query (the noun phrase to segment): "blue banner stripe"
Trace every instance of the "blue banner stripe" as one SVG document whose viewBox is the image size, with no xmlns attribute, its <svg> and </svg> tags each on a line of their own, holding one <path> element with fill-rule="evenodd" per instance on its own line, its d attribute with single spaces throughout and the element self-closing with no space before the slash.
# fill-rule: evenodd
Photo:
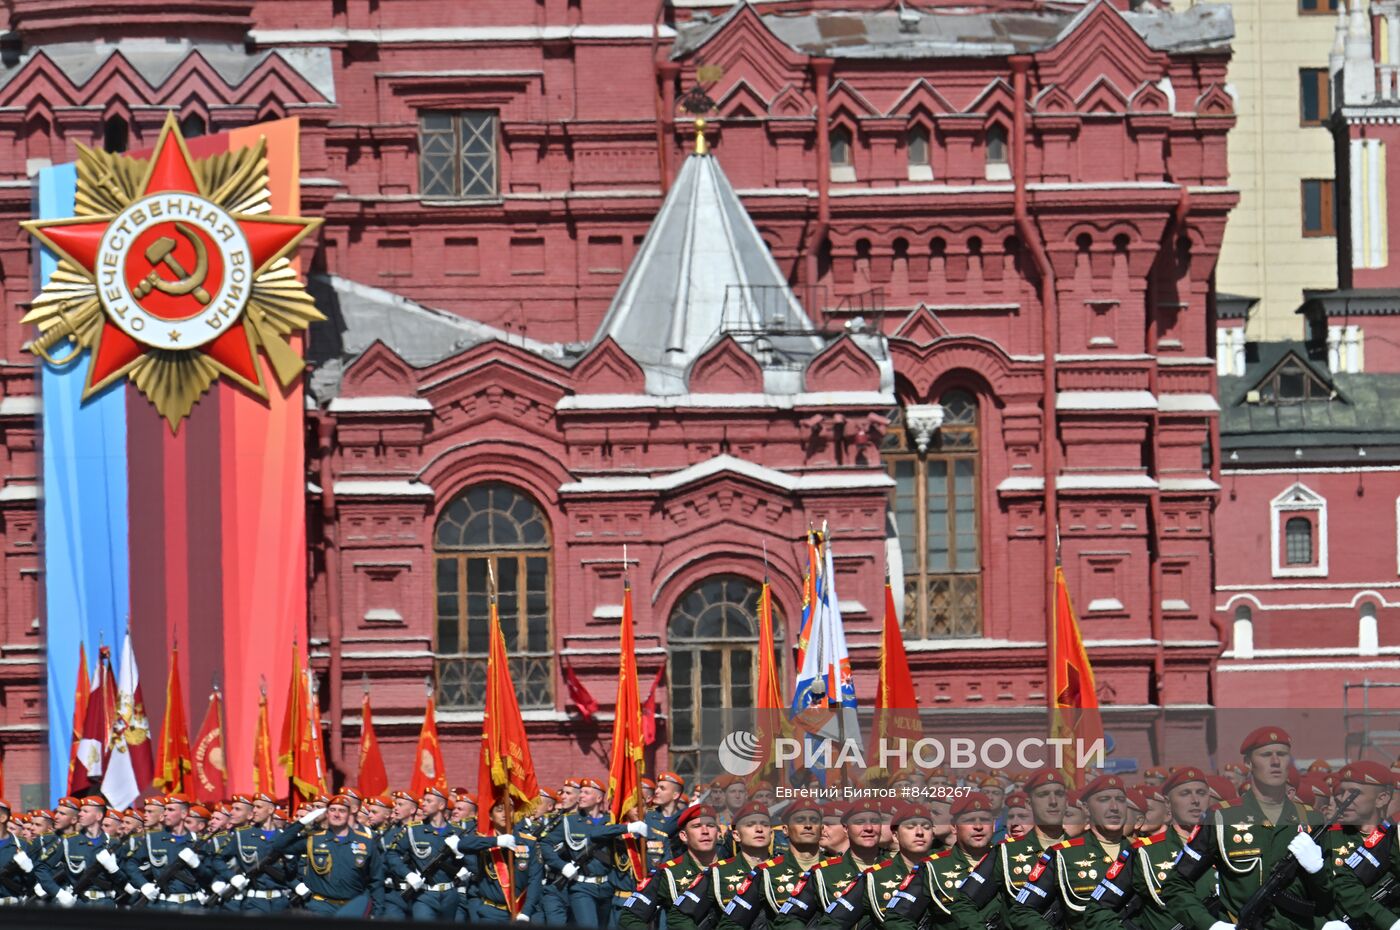
<svg viewBox="0 0 1400 930">
<path fill-rule="evenodd" d="M 115 663 L 129 612 L 129 553 L 125 386 L 121 381 L 84 405 L 81 401 L 89 359 L 86 355 L 60 368 L 41 363 L 43 485 L 42 508 L 50 771 L 49 794 L 53 804 L 66 793 L 79 642 L 85 643 L 90 661 L 96 663 L 99 645 L 111 647 Z M 39 173 L 38 218 L 71 217 L 75 208 L 76 167 L 71 164 L 44 169 Z M 39 265 L 40 284 L 47 281 L 57 265 L 55 256 L 41 249 Z"/>
</svg>

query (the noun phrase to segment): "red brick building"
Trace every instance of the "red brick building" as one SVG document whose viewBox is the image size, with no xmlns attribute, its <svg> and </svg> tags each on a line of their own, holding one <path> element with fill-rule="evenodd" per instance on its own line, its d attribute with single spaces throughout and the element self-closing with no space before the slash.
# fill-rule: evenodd
<svg viewBox="0 0 1400 930">
<path fill-rule="evenodd" d="M 353 770 L 361 679 L 370 680 L 392 779 L 406 778 L 427 676 L 434 676 L 452 781 L 473 772 L 484 656 L 485 573 L 492 566 L 537 760 L 547 781 L 604 761 L 626 545 L 643 683 L 664 666 L 661 765 L 712 768 L 699 710 L 744 705 L 754 674 L 754 598 L 767 566 L 788 644 L 799 612 L 804 537 L 809 525 L 829 524 L 858 690 L 864 703 L 875 691 L 884 571 L 899 587 L 909 655 L 924 708 L 1032 708 L 1045 703 L 1045 604 L 1057 537 L 1114 736 L 1131 749 L 1167 705 L 1204 709 L 1225 630 L 1212 603 L 1212 552 L 1219 473 L 1212 271 L 1231 205 L 1225 143 L 1234 104 L 1224 84 L 1232 27 L 1227 8 L 1202 5 L 1182 14 L 1116 2 L 991 2 L 974 9 L 864 0 L 670 1 L 653 12 L 630 0 L 479 0 L 470 4 L 356 0 L 134 0 L 105 20 L 59 0 L 8 0 L 11 50 L 0 78 L 0 118 L 15 143 L 0 153 L 3 291 L 5 486 L 0 495 L 5 549 L 0 722 L 11 779 L 29 784 L 40 770 L 43 627 L 36 589 L 34 379 L 16 319 L 32 292 L 29 249 L 15 224 L 28 215 L 32 169 L 74 157 L 74 144 L 145 146 L 171 106 L 194 133 L 282 115 L 302 118 L 302 209 L 327 221 L 304 257 L 329 324 L 312 333 L 308 428 L 313 662 L 326 673 L 332 755 Z M 560 679 L 566 661 L 604 705 L 603 722 L 579 722 Z M 705 115 L 710 156 L 696 156 L 692 109 Z"/>
</svg>

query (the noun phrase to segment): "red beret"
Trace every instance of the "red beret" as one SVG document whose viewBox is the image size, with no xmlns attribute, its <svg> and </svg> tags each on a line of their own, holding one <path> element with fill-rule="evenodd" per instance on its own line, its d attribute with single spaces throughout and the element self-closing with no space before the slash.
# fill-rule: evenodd
<svg viewBox="0 0 1400 930">
<path fill-rule="evenodd" d="M 230 800 L 230 803 L 235 804 L 240 803 L 252 806 L 253 800 L 250 796 L 242 794 L 234 794 Z"/>
<path fill-rule="evenodd" d="M 1048 784 L 1057 784 L 1068 788 L 1064 775 L 1060 770 L 1052 768 L 1042 768 L 1029 776 L 1024 785 L 1024 790 L 1028 793 L 1041 786 Z"/>
<path fill-rule="evenodd" d="M 392 793 L 392 797 L 394 801 L 403 801 L 417 805 L 419 800 L 407 791 L 400 790 Z"/>
<path fill-rule="evenodd" d="M 915 802 L 900 802 L 895 805 L 892 814 L 891 826 L 896 827 L 906 820 L 923 819 L 933 823 L 933 815 L 926 805 Z"/>
<path fill-rule="evenodd" d="M 255 803 L 259 801 L 276 806 L 277 806 L 278 801 L 266 792 L 261 792 L 251 795 L 252 799 Z"/>
<path fill-rule="evenodd" d="M 210 816 L 210 811 L 202 805 L 196 804 L 189 808 L 188 815 L 207 820 Z"/>
<path fill-rule="evenodd" d="M 1306 770 L 1308 774 L 1321 773 L 1329 773 L 1333 771 L 1332 766 L 1326 760 L 1318 759 L 1312 762 Z"/>
<path fill-rule="evenodd" d="M 702 804 L 688 807 L 679 813 L 677 820 L 677 829 L 683 828 L 692 821 L 703 819 L 716 820 L 717 816 L 714 808 L 709 805 Z"/>
<path fill-rule="evenodd" d="M 119 822 L 122 818 L 123 815 L 121 810 L 116 808 L 109 808 L 104 812 L 103 819 L 105 820 L 110 819 Z"/>
<path fill-rule="evenodd" d="M 955 820 L 967 814 L 978 813 L 992 813 L 994 809 L 990 799 L 984 794 L 980 792 L 973 792 L 965 796 L 959 798 L 954 801 L 951 808 L 951 815 Z"/>
<path fill-rule="evenodd" d="M 1291 739 L 1287 733 L 1279 727 L 1260 727 L 1247 735 L 1242 742 L 1240 752 L 1242 756 L 1247 756 L 1254 751 L 1267 745 L 1280 744 L 1291 747 Z"/>
<path fill-rule="evenodd" d="M 1380 785 L 1388 788 L 1392 787 L 1395 781 L 1395 774 L 1379 763 L 1372 761 L 1357 761 L 1348 765 L 1341 770 L 1338 777 L 1338 782 L 1349 782 L 1362 785 Z"/>
<path fill-rule="evenodd" d="M 375 795 L 364 799 L 365 806 L 375 806 L 390 809 L 392 808 L 392 801 L 388 798 L 382 795 Z"/>
<path fill-rule="evenodd" d="M 884 812 L 878 802 L 872 799 L 865 799 L 856 802 L 846 807 L 841 815 L 841 821 L 844 824 L 856 815 L 867 813 L 883 814 Z"/>
<path fill-rule="evenodd" d="M 232 815 L 231 805 L 226 803 L 217 805 L 216 811 L 225 815 Z"/>
<path fill-rule="evenodd" d="M 171 804 L 181 804 L 188 807 L 193 803 L 192 799 L 187 795 L 183 794 L 171 794 L 166 797 L 165 801 L 167 806 Z"/>
<path fill-rule="evenodd" d="M 1332 791 L 1324 778 L 1316 774 L 1304 775 L 1300 780 L 1297 790 L 1300 799 L 1305 803 L 1312 804 L 1316 798 L 1323 798 L 1330 797 Z"/>
<path fill-rule="evenodd" d="M 564 788 L 572 788 L 577 789 L 581 788 L 581 779 L 578 777 L 568 777 L 563 781 L 562 786 Z"/>
<path fill-rule="evenodd" d="M 1134 788 L 1125 790 L 1125 794 L 1129 807 L 1141 813 L 1146 813 L 1148 805 L 1146 795 L 1139 789 Z"/>
<path fill-rule="evenodd" d="M 771 782 L 764 780 L 759 780 L 749 784 L 749 789 L 750 793 L 755 793 L 766 790 L 770 791 L 773 790 L 773 785 Z"/>
<path fill-rule="evenodd" d="M 655 789 L 656 787 L 656 782 L 652 779 L 648 777 L 643 777 L 639 779 L 639 784 L 641 787 Z"/>
<path fill-rule="evenodd" d="M 1029 808 L 1029 797 L 1024 791 L 1014 791 L 1007 795 L 1005 805 L 1008 808 Z"/>
<path fill-rule="evenodd" d="M 560 799 L 559 794 L 555 791 L 546 787 L 542 787 L 540 790 L 540 796 L 543 798 L 547 798 L 557 803 Z"/>
<path fill-rule="evenodd" d="M 606 790 L 604 786 L 597 780 L 592 778 L 581 778 L 578 785 L 581 788 L 591 788 L 601 792 Z"/>
<path fill-rule="evenodd" d="M 60 799 L 55 806 L 54 810 L 66 807 L 76 811 L 80 809 L 81 805 L 78 799 L 70 796 L 67 796 Z"/>
<path fill-rule="evenodd" d="M 658 781 L 670 781 L 683 788 L 684 786 L 684 781 L 676 772 L 667 770 L 658 774 Z"/>
<path fill-rule="evenodd" d="M 816 813 L 820 816 L 823 812 L 821 806 L 814 801 L 808 798 L 798 798 L 791 802 L 784 813 L 784 821 L 792 820 L 799 813 L 807 813 L 812 812 Z"/>
<path fill-rule="evenodd" d="M 1160 787 L 1165 794 L 1184 784 L 1197 781 L 1208 784 L 1208 776 L 1201 769 L 1187 766 L 1173 769 Z"/>
<path fill-rule="evenodd" d="M 91 807 L 105 810 L 107 806 L 105 798 L 98 796 L 91 796 L 83 798 L 80 803 L 80 807 Z"/>
<path fill-rule="evenodd" d="M 352 806 L 353 799 L 349 796 L 343 793 L 337 793 L 329 800 L 328 805 L 339 805 L 348 808 Z M 429 789 L 431 792 L 433 789 Z"/>
<path fill-rule="evenodd" d="M 341 788 L 341 794 L 356 801 L 362 801 L 363 798 L 358 791 L 350 787 Z"/>
<path fill-rule="evenodd" d="M 1207 776 L 1206 780 L 1212 792 L 1216 794 L 1221 800 L 1233 803 L 1239 800 L 1237 791 L 1229 779 L 1222 776 Z"/>
<path fill-rule="evenodd" d="M 745 818 L 753 816 L 761 816 L 766 820 L 770 820 L 770 814 L 767 806 L 759 802 L 752 801 L 747 803 L 736 812 L 733 819 L 733 825 L 738 826 Z"/>
<path fill-rule="evenodd" d="M 844 807 L 838 802 L 833 801 L 825 803 L 821 807 L 823 818 L 836 818 L 839 820 L 843 820 Z"/>
<path fill-rule="evenodd" d="M 143 799 L 143 807 L 162 807 L 166 806 L 167 800 L 165 796 L 156 794 L 149 796 Z"/>
<path fill-rule="evenodd" d="M 1154 767 L 1145 769 L 1144 778 L 1155 778 L 1164 779 L 1167 777 L 1167 773 L 1162 768 Z"/>
<path fill-rule="evenodd" d="M 1232 762 L 1224 765 L 1222 772 L 1226 774 L 1234 773 L 1242 776 L 1248 773 L 1242 764 Z"/>
<path fill-rule="evenodd" d="M 1102 774 L 1093 779 L 1080 791 L 1080 798 L 1087 799 L 1098 793 L 1111 790 L 1120 790 L 1126 792 L 1127 788 L 1123 780 L 1115 775 Z"/>
<path fill-rule="evenodd" d="M 434 785 L 424 788 L 423 795 L 424 800 L 431 795 L 439 798 L 448 803 L 452 800 L 446 791 Z"/>
</svg>

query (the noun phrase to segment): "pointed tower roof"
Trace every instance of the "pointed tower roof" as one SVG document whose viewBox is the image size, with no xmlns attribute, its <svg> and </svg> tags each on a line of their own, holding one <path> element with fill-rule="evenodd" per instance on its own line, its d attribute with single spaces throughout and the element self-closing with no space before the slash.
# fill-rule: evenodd
<svg viewBox="0 0 1400 930">
<path fill-rule="evenodd" d="M 753 222 L 715 158 L 709 154 L 700 135 L 696 153 L 687 158 L 593 340 L 595 345 L 610 335 L 646 371 L 649 394 L 685 393 L 685 373 L 696 358 L 723 336 L 731 335 L 767 369 L 774 362 L 783 369 L 806 360 L 824 345 L 772 257 Z"/>
</svg>

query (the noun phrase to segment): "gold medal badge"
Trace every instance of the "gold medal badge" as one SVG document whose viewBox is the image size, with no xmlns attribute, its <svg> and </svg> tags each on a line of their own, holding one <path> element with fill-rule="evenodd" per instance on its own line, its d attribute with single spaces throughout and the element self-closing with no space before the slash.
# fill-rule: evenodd
<svg viewBox="0 0 1400 930">
<path fill-rule="evenodd" d="M 38 326 L 39 334 L 27 347 L 55 367 L 72 364 L 85 349 L 91 354 L 83 397 L 84 401 L 124 376 L 149 399 L 174 432 L 206 390 L 223 374 L 262 399 L 268 396 L 258 356 L 260 348 L 280 385 L 288 388 L 302 372 L 305 363 L 286 338 L 323 319 L 287 257 L 322 220 L 271 216 L 266 143 L 197 160 L 191 157 L 173 113 L 168 115 L 150 158 L 136 158 L 79 147 L 75 214 L 71 219 L 25 221 L 24 228 L 59 257 L 58 266 L 21 322 Z M 66 343 L 72 351 L 55 357 Z"/>
</svg>

